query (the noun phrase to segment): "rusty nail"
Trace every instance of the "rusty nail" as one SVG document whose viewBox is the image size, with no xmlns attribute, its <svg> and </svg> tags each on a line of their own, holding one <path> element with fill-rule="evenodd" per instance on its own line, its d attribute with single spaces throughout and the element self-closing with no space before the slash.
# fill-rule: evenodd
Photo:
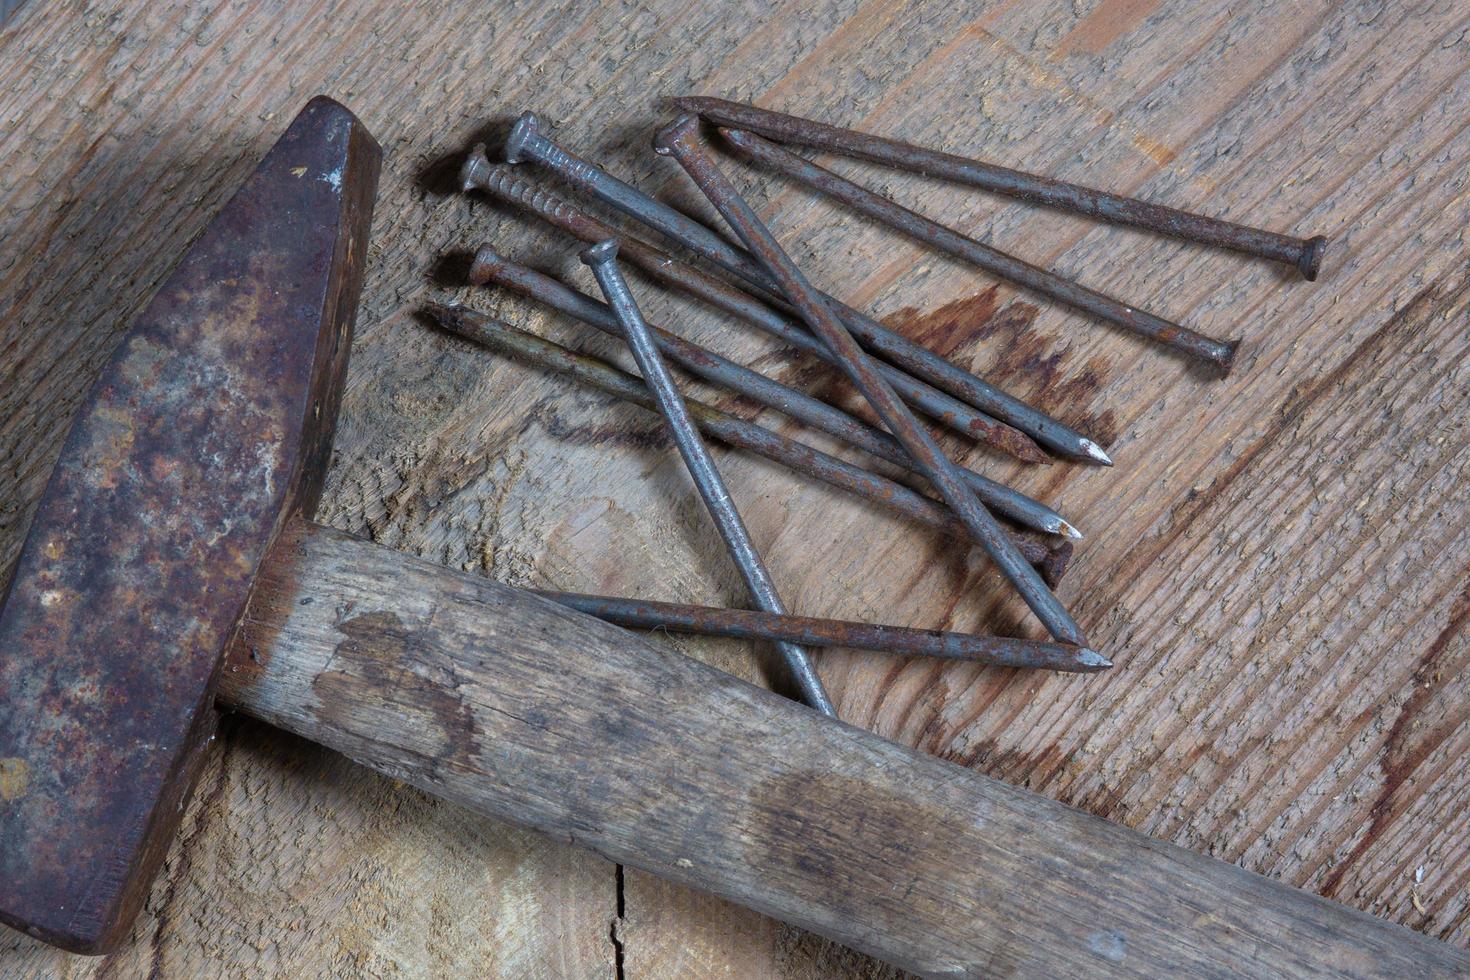
<svg viewBox="0 0 1470 980">
<path fill-rule="evenodd" d="M 1304 240 L 1061 181 L 781 113 L 710 97 L 682 97 L 672 100 L 682 110 L 696 113 L 717 124 L 747 130 L 778 140 L 885 164 L 905 171 L 948 179 L 1014 198 L 1194 242 L 1232 250 L 1295 266 L 1307 281 L 1316 280 L 1327 241 L 1323 235 Z"/>
<path fill-rule="evenodd" d="M 621 242 L 620 258 L 626 259 L 663 285 L 682 291 L 830 364 L 836 364 L 829 351 L 804 326 L 738 288 L 609 225 L 519 176 L 515 167 L 490 164 L 480 144 L 467 157 L 461 172 L 464 190 L 479 189 L 504 202 L 520 207 L 587 243 L 615 235 Z M 1050 459 L 1029 436 L 882 361 L 877 366 L 903 399 L 927 416 L 961 434 L 1027 462 L 1045 463 Z"/>
<path fill-rule="evenodd" d="M 659 327 L 650 327 L 655 345 L 674 362 L 709 383 L 731 390 L 910 471 L 919 469 L 892 437 L 835 407 L 789 387 Z M 468 279 L 477 286 L 493 283 L 513 290 L 612 335 L 623 336 L 615 313 L 607 306 L 549 276 L 502 256 L 486 243 L 477 251 Z M 1040 502 L 970 470 L 962 469 L 962 475 L 986 504 L 1020 524 L 1050 533 L 1081 539 L 1081 533 L 1055 511 Z"/>
<path fill-rule="evenodd" d="M 506 161 L 511 164 L 530 158 L 552 170 L 575 188 L 594 197 L 680 243 L 780 301 L 786 301 L 767 272 L 748 253 L 731 245 L 712 230 L 560 147 L 539 131 L 539 119 L 527 112 L 518 119 L 507 142 Z M 1101 446 L 1031 406 L 1003 392 L 832 297 L 821 297 L 862 341 L 890 363 L 1026 433 L 1042 445 L 1075 459 L 1111 465 L 1111 460 Z"/>
<path fill-rule="evenodd" d="M 935 529 L 956 540 L 970 542 L 964 526 L 947 508 L 923 494 L 766 428 L 688 398 L 686 404 L 700 430 L 726 444 L 762 456 L 785 467 L 892 510 Z M 656 405 L 642 380 L 603 362 L 464 307 L 430 304 L 424 309 L 446 330 L 476 344 L 539 367 L 562 374 L 644 408 L 656 411 Z M 1026 560 L 1035 566 L 1050 585 L 1061 583 L 1074 548 L 1069 540 L 1050 547 L 1026 534 L 1013 534 L 1010 538 Z"/>
<path fill-rule="evenodd" d="M 813 646 L 859 649 L 898 655 L 956 659 L 994 666 L 1088 673 L 1111 668 L 1112 662 L 1087 648 L 1050 642 L 786 615 L 775 615 L 761 611 L 722 608 L 531 589 L 540 596 L 583 613 L 627 628 L 657 630 L 744 639 L 790 642 Z"/>
<path fill-rule="evenodd" d="M 784 604 L 716 465 L 689 412 L 616 261 L 617 239 L 606 239 L 583 250 L 579 257 L 593 272 L 622 330 L 647 387 L 653 394 L 682 458 L 755 603 L 766 613 L 786 614 Z M 775 644 L 807 704 L 825 714 L 836 718 L 836 712 L 805 650 L 795 643 L 780 641 Z"/>
<path fill-rule="evenodd" d="M 1004 530 L 958 474 L 958 467 L 946 458 L 929 433 L 918 422 L 879 373 L 821 295 L 810 284 L 716 164 L 698 134 L 698 117 L 691 114 L 682 117 L 655 135 L 655 151 L 675 158 L 765 269 L 782 294 L 796 306 L 806 323 L 838 358 L 849 379 L 863 393 L 888 428 L 1000 569 L 1038 618 L 1058 641 L 1088 646 L 1081 628 L 1011 543 Z"/>
<path fill-rule="evenodd" d="M 1211 338 L 1143 310 L 1135 308 L 1064 277 L 1021 260 L 923 216 L 749 132 L 721 128 L 723 139 L 748 158 L 771 168 L 921 242 L 1042 295 L 1112 323 L 1195 358 L 1203 360 L 1229 372 L 1239 341 L 1226 342 Z"/>
</svg>

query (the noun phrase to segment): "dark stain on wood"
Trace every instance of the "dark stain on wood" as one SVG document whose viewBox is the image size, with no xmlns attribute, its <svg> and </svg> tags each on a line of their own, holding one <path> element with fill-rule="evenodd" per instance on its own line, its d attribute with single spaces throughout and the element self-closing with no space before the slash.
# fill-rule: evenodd
<svg viewBox="0 0 1470 980">
<path fill-rule="evenodd" d="M 1399 792 L 1411 775 L 1458 726 L 1459 718 L 1440 715 L 1441 721 L 1425 732 L 1418 730 L 1423 709 L 1432 701 L 1440 685 L 1443 657 L 1451 641 L 1461 633 L 1470 619 L 1470 584 L 1454 603 L 1448 622 L 1421 656 L 1410 680 L 1410 693 L 1398 711 L 1381 750 L 1380 763 L 1384 776 L 1382 787 L 1370 810 L 1368 827 L 1346 857 L 1335 865 L 1319 891 L 1333 897 L 1348 873 L 1400 814 L 1404 802 Z"/>
<path fill-rule="evenodd" d="M 376 734 L 364 726 L 371 721 L 352 706 L 361 701 L 360 688 L 396 691 L 395 709 L 412 715 L 410 722 L 398 722 L 403 727 L 431 736 L 442 746 L 437 757 L 444 760 L 467 760 L 479 752 L 475 715 L 458 695 L 456 678 L 441 676 L 444 668 L 418 655 L 414 645 L 422 630 L 405 626 L 394 612 L 371 612 L 341 621 L 336 627 L 343 636 L 324 671 L 311 684 L 320 701 L 314 712 L 323 724 L 370 739 Z"/>
<path fill-rule="evenodd" d="M 885 785 L 826 771 L 784 773 L 754 786 L 750 798 L 750 832 L 742 836 L 751 865 L 767 869 L 768 874 L 821 891 L 813 896 L 835 914 L 873 924 L 874 896 L 887 896 L 894 906 L 923 909 L 922 914 L 945 915 L 955 910 L 933 907 L 936 896 L 925 889 L 925 863 L 937 853 L 964 854 L 969 827 L 951 812 L 896 793 Z M 862 860 L 843 860 L 853 842 L 861 841 L 865 849 Z M 808 844 L 814 817 L 822 829 L 822 847 Z"/>
<path fill-rule="evenodd" d="M 543 406 L 536 414 L 536 419 L 550 436 L 568 445 L 618 447 L 641 449 L 672 449 L 672 442 L 661 419 L 647 413 L 648 422 L 644 423 L 640 412 L 639 424 L 630 425 L 621 419 L 605 422 L 571 423 L 551 406 Z"/>
</svg>

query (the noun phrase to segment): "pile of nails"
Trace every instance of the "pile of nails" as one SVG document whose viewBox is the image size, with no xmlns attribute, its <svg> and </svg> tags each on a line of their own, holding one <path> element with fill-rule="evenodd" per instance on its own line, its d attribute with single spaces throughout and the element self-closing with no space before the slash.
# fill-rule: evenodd
<svg viewBox="0 0 1470 980">
<path fill-rule="evenodd" d="M 513 126 L 499 166 L 477 145 L 460 168 L 462 187 L 531 213 L 586 245 L 580 258 L 592 269 L 605 303 L 482 246 L 471 267 L 470 282 L 507 288 L 625 341 L 642 378 L 461 306 L 431 306 L 428 311 L 446 329 L 482 346 L 571 377 L 661 414 L 758 610 L 722 609 L 548 591 L 545 597 L 624 626 L 774 641 L 795 686 L 808 705 L 832 715 L 833 708 L 804 647 L 825 645 L 968 660 L 993 665 L 1087 673 L 1111 667 L 1052 592 L 1064 572 L 1078 531 L 1053 508 L 949 460 L 917 415 L 1024 461 L 1039 462 L 1054 456 L 1111 466 L 1107 452 L 1093 440 L 815 288 L 756 215 L 714 158 L 701 127 L 707 121 L 734 155 L 807 185 L 880 223 L 1019 286 L 1228 372 L 1238 345 L 1206 336 L 1035 266 L 916 213 L 782 147 L 782 143 L 853 157 L 1100 219 L 1296 266 L 1305 279 L 1316 279 L 1326 239 L 1298 239 L 721 99 L 688 96 L 674 101 L 684 114 L 654 136 L 653 148 L 680 164 L 744 247 L 562 148 L 529 112 Z M 789 615 L 702 437 L 752 452 L 982 547 L 1052 636 L 1049 642 L 817 619 Z M 645 321 L 620 268 L 622 260 L 656 283 L 685 293 L 841 370 L 882 421 L 882 429 Z M 680 394 L 665 359 L 703 381 L 732 391 L 922 477 L 939 493 L 937 500 L 877 473 Z M 529 182 L 517 164 L 531 161 L 571 188 L 674 242 L 725 275 L 680 259 Z"/>
</svg>

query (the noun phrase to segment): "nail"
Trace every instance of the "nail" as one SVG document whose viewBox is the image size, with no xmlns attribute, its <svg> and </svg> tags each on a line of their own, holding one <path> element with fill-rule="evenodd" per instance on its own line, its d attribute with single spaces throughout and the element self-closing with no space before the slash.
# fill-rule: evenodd
<svg viewBox="0 0 1470 980">
<path fill-rule="evenodd" d="M 775 615 L 761 611 L 720 608 L 540 590 L 529 591 L 565 606 L 625 628 L 655 630 L 744 639 L 791 642 L 810 646 L 851 648 L 898 655 L 960 660 L 992 666 L 1088 673 L 1109 669 L 1112 662 L 1093 651 L 1067 644 L 787 615 Z"/>
<path fill-rule="evenodd" d="M 771 168 L 921 242 L 1042 295 L 1112 323 L 1229 372 L 1239 342 L 1222 342 L 1128 305 L 964 235 L 748 132 L 723 128 L 719 131 L 726 141 L 747 158 Z"/>
<path fill-rule="evenodd" d="M 620 257 L 636 265 L 661 284 L 681 290 L 776 337 L 806 353 L 835 365 L 832 355 L 803 325 L 718 277 L 706 273 L 607 224 L 519 176 L 516 167 L 490 164 L 484 156 L 484 146 L 476 146 L 464 163 L 465 189 L 477 188 L 506 203 L 521 207 L 585 242 L 593 242 L 613 235 L 621 239 Z M 961 434 L 1027 462 L 1044 463 L 1050 459 L 1031 438 L 890 365 L 880 362 L 878 368 L 906 401 L 932 419 Z"/>
<path fill-rule="evenodd" d="M 1056 640 L 1087 647 L 1083 631 L 1006 536 L 1003 529 L 960 476 L 957 467 L 945 457 L 927 430 L 922 427 L 877 370 L 820 294 L 812 286 L 720 170 L 699 137 L 697 116 L 686 115 L 655 135 L 655 151 L 675 158 L 769 274 L 779 289 L 838 360 L 847 375 L 954 512 L 996 564 Z"/>
<path fill-rule="evenodd" d="M 718 354 L 656 326 L 650 326 L 654 342 L 668 358 L 709 383 L 736 392 L 876 456 L 915 472 L 919 469 L 892 437 L 832 406 L 727 359 Z M 477 285 L 493 284 L 508 288 L 614 336 L 622 337 L 622 328 L 610 307 L 548 276 L 500 255 L 488 244 L 478 249 L 469 274 L 470 282 Z M 965 468 L 962 472 L 981 499 L 1005 516 L 1037 530 L 1081 539 L 1081 534 L 1056 511 L 1025 495 Z M 626 250 L 626 239 L 619 243 Z"/>
<path fill-rule="evenodd" d="M 754 453 L 797 472 L 892 510 L 964 543 L 971 541 L 963 524 L 941 504 L 903 485 L 853 465 L 810 446 L 692 399 L 685 401 L 700 430 L 730 446 Z M 584 355 L 466 308 L 430 304 L 425 308 L 444 329 L 476 344 L 547 370 L 554 371 L 655 412 L 657 405 L 642 380 L 594 357 Z M 1010 540 L 1051 586 L 1061 583 L 1075 548 L 1068 540 L 1051 547 L 1025 534 L 1014 534 Z"/>
<path fill-rule="evenodd" d="M 559 146 L 540 132 L 537 118 L 528 112 L 517 122 L 508 146 L 508 161 L 530 159 L 552 170 L 575 188 L 594 197 L 680 243 L 780 301 L 784 299 L 766 271 L 748 253 L 734 247 L 704 225 L 663 204 Z M 1026 433 L 1043 445 L 1067 457 L 1112 465 L 1106 453 L 1093 441 L 883 326 L 873 319 L 826 295 L 822 296 L 857 336 L 892 364 Z"/>
<path fill-rule="evenodd" d="M 694 112 L 719 125 L 747 130 L 777 140 L 886 164 L 905 171 L 948 179 L 1014 198 L 1194 242 L 1240 252 L 1292 265 L 1309 281 L 1316 280 L 1327 241 L 1323 235 L 1304 240 L 1032 174 L 760 108 L 710 97 L 682 97 L 672 100 L 682 111 Z"/>
<path fill-rule="evenodd" d="M 713 459 L 695 425 L 617 263 L 617 239 L 608 238 L 581 251 L 580 258 L 591 269 L 619 324 L 644 380 L 655 399 L 690 474 L 756 605 L 765 612 L 785 615 L 786 608 Z M 836 712 L 804 648 L 794 643 L 779 640 L 775 645 L 807 703 L 822 713 L 836 718 Z"/>
</svg>

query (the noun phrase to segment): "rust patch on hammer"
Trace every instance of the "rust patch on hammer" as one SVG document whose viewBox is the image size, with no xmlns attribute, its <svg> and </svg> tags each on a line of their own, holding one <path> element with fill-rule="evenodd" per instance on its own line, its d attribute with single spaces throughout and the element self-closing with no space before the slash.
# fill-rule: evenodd
<svg viewBox="0 0 1470 980">
<path fill-rule="evenodd" d="M 214 730 L 213 692 L 223 650 L 244 607 L 261 557 L 290 513 L 314 510 L 324 472 L 350 339 L 379 159 L 378 147 L 348 111 L 326 98 L 312 101 L 175 268 L 109 361 L 67 438 L 33 522 L 0 617 L 0 759 L 6 760 L 0 798 L 0 921 L 76 953 L 104 952 L 122 939 L 168 846 Z"/>
</svg>

